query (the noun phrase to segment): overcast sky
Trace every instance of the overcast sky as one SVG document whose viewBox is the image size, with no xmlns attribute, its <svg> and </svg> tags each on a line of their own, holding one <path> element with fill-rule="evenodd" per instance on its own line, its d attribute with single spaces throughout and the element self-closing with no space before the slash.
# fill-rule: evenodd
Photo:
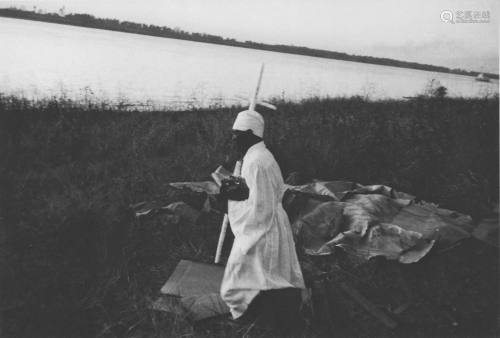
<svg viewBox="0 0 500 338">
<path fill-rule="evenodd" d="M 185 31 L 211 34 L 243 41 L 250 40 L 256 42 L 302 46 L 359 55 L 375 56 L 469 70 L 499 73 L 499 18 L 500 8 L 498 0 L 318 0 L 154 0 L 128 1 L 105 0 L 27 1 L 0 1 L 0 7 L 21 6 L 32 10 L 34 6 L 54 13 L 64 6 L 67 13 L 86 13 L 103 18 L 109 18 L 181 29 Z M 444 23 L 440 15 L 445 9 L 455 14 L 459 11 L 490 12 L 490 23 Z"/>
</svg>

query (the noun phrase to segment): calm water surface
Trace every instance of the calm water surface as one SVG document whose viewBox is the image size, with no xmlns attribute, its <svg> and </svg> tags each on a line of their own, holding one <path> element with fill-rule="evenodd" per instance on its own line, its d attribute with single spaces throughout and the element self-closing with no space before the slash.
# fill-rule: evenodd
<svg viewBox="0 0 500 338">
<path fill-rule="evenodd" d="M 175 107 L 181 107 L 187 103 L 199 106 L 205 106 L 216 103 L 231 104 L 238 100 L 233 95 L 249 95 L 254 89 L 261 63 L 267 64 L 260 93 L 263 98 L 277 97 L 296 100 L 313 96 L 343 96 L 360 95 L 375 98 L 399 98 L 422 93 L 431 80 L 435 79 L 447 88 L 450 96 L 481 96 L 498 93 L 498 80 L 488 83 L 477 82 L 472 77 L 373 65 L 209 44 L 38 22 L 0 17 L 0 92 L 11 94 L 21 94 L 30 98 L 41 98 L 63 94 L 75 99 L 99 99 Z"/>
</svg>

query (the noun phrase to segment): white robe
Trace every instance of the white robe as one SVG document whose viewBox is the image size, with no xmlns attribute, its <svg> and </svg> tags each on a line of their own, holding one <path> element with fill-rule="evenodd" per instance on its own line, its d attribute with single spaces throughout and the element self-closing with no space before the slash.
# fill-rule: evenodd
<svg viewBox="0 0 500 338">
<path fill-rule="evenodd" d="M 233 246 L 229 257 L 221 287 L 221 297 L 228 305 L 234 318 L 241 316 L 255 296 L 262 290 L 289 288 L 305 288 L 303 279 L 296 253 L 290 225 L 288 217 L 281 204 L 284 191 L 283 180 L 280 169 L 272 154 L 268 151 L 265 144 L 261 142 L 250 147 L 243 160 L 241 176 L 245 179 L 250 191 L 248 200 L 242 201 L 229 201 L 228 212 L 231 228 L 235 236 Z"/>
</svg>

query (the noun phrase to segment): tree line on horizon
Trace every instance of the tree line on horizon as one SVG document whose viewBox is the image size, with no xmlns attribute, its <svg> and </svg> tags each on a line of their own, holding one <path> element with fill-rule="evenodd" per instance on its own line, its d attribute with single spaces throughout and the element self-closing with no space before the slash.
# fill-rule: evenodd
<svg viewBox="0 0 500 338">
<path fill-rule="evenodd" d="M 216 44 L 293 54 L 347 61 L 388 66 L 446 73 L 470 76 L 478 76 L 480 72 L 472 71 L 468 71 L 461 69 L 451 69 L 446 67 L 395 60 L 394 59 L 355 55 L 350 54 L 303 47 L 283 45 L 272 45 L 250 41 L 241 42 L 231 38 L 224 38 L 220 36 L 202 33 L 190 33 L 177 28 L 171 28 L 164 26 L 149 25 L 127 21 L 120 21 L 116 19 L 101 18 L 97 18 L 89 14 L 64 14 L 64 7 L 57 13 L 48 13 L 41 10 L 28 11 L 24 9 L 19 9 L 15 7 L 0 9 L 0 16 L 70 25 L 116 31 L 153 36 L 186 40 Z M 484 73 L 488 78 L 499 79 L 499 74 Z"/>
</svg>

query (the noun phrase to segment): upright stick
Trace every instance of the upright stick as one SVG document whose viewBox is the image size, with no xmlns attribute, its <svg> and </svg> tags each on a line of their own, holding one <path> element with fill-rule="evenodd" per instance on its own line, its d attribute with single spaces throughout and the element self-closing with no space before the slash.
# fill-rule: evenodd
<svg viewBox="0 0 500 338">
<path fill-rule="evenodd" d="M 222 249 L 224 242 L 227 229 L 229 223 L 229 219 L 227 214 L 225 214 L 220 234 L 216 253 L 215 262 L 216 264 L 220 262 L 220 260 Z M 241 168 L 242 163 L 240 161 L 236 161 L 235 169 L 233 175 L 237 177 L 240 176 Z"/>
<path fill-rule="evenodd" d="M 262 64 L 259 75 L 256 88 L 252 96 L 248 97 L 244 97 L 237 95 L 235 96 L 241 99 L 245 100 L 249 102 L 249 109 L 247 110 L 254 111 L 257 104 L 276 110 L 275 106 L 265 102 L 261 101 L 258 96 L 262 79 L 265 64 Z"/>
<path fill-rule="evenodd" d="M 255 109 L 255 107 L 258 101 L 258 95 L 261 83 L 264 68 L 264 64 L 262 64 L 258 80 L 257 84 L 253 97 L 250 98 L 249 106 L 249 110 L 254 111 Z"/>
</svg>

